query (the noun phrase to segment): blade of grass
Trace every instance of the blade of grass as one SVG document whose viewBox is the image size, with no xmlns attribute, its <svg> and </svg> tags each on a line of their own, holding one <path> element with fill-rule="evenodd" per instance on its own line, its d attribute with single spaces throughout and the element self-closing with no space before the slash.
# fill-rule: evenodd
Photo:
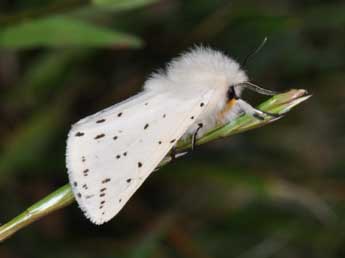
<svg viewBox="0 0 345 258">
<path fill-rule="evenodd" d="M 69 184 L 66 184 L 37 202 L 22 213 L 13 219 L 9 222 L 1 226 L 0 233 L 0 240 L 1 242 L 6 239 L 12 235 L 17 231 L 22 228 L 28 225 L 42 217 L 49 214 L 54 211 L 62 208 L 70 204 L 74 201 L 74 197 Z"/>
<path fill-rule="evenodd" d="M 130 0 L 132 1 L 124 0 L 92 0 L 91 2 L 95 5 L 100 7 L 104 7 L 109 8 L 112 10 L 121 11 L 129 10 L 140 7 L 155 3 L 158 0 Z"/>
<path fill-rule="evenodd" d="M 138 37 L 111 29 L 106 27 L 97 25 L 86 21 L 80 20 L 66 16 L 57 16 L 51 17 L 42 18 L 23 23 L 17 24 L 0 29 L 0 47 L 11 49 L 26 49 L 38 47 L 112 47 L 117 46 L 138 48 L 142 45 L 142 41 Z"/>
<path fill-rule="evenodd" d="M 54 211 L 64 207 L 73 202 L 74 198 L 70 185 L 66 184 L 30 207 L 25 211 L 5 224 L 0 227 L 0 241 L 7 239 L 19 230 L 24 227 L 45 216 Z M 247 115 L 238 118 L 233 121 L 210 132 L 196 142 L 198 145 L 239 133 L 266 125 L 277 120 L 278 119 L 269 116 L 263 120 L 259 120 Z M 305 101 L 310 97 L 305 90 L 299 89 L 295 89 L 288 92 L 274 96 L 259 106 L 259 108 L 265 111 L 277 114 L 283 115 L 288 112 L 294 107 Z M 177 150 L 182 151 L 188 149 L 191 145 L 190 141 L 186 140 L 186 141 L 178 143 Z M 164 159 L 160 165 L 160 167 L 170 162 L 170 159 Z"/>
</svg>

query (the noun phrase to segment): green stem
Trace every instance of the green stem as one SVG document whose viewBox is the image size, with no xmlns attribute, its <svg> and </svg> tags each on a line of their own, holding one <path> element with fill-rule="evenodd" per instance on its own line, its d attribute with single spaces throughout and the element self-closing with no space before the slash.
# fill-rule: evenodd
<svg viewBox="0 0 345 258">
<path fill-rule="evenodd" d="M 47 215 L 54 211 L 64 207 L 70 204 L 74 201 L 74 197 L 70 185 L 66 184 L 44 198 L 30 207 L 25 211 L 0 227 L 0 242 L 8 238 L 22 228 Z M 277 119 L 268 116 L 265 120 L 259 120 L 247 115 L 238 118 L 228 124 L 215 129 L 208 133 L 197 141 L 198 145 L 239 133 L 266 125 L 277 120 Z M 294 107 L 308 99 L 310 97 L 305 90 L 298 89 L 300 90 L 291 90 L 288 92 L 274 96 L 260 105 L 259 108 L 264 111 L 282 115 L 288 112 Z M 188 149 L 191 145 L 190 139 L 183 142 L 179 142 L 177 148 L 178 151 L 182 151 Z M 165 158 L 158 167 L 160 167 L 170 162 L 170 158 Z"/>
<path fill-rule="evenodd" d="M 0 242 L 1 242 L 9 237 L 19 230 L 50 213 L 54 211 L 64 207 L 70 204 L 74 201 L 74 197 L 69 184 L 66 184 L 39 201 L 17 216 L 7 223 L 0 227 Z"/>
</svg>

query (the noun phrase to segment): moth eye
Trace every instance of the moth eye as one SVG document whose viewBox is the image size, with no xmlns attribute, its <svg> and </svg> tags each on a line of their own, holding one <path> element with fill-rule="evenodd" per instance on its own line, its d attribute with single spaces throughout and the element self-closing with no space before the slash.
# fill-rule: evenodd
<svg viewBox="0 0 345 258">
<path fill-rule="evenodd" d="M 228 101 L 232 99 L 237 99 L 237 97 L 235 91 L 234 86 L 230 86 L 227 92 L 227 99 Z"/>
</svg>

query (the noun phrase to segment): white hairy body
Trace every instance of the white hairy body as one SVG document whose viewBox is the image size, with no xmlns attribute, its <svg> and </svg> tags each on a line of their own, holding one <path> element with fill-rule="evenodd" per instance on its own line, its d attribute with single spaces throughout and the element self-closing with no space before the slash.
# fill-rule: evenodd
<svg viewBox="0 0 345 258">
<path fill-rule="evenodd" d="M 115 216 L 138 188 L 173 147 L 180 138 L 193 135 L 202 123 L 197 136 L 200 137 L 205 133 L 216 126 L 230 121 L 241 112 L 251 113 L 256 112 L 245 102 L 239 99 L 230 108 L 225 109 L 229 100 L 226 93 L 232 85 L 238 97 L 242 91 L 238 85 L 249 80 L 237 62 L 221 53 L 207 48 L 197 48 L 180 56 L 168 64 L 165 71 L 153 74 L 145 83 L 143 91 L 129 99 L 83 119 L 73 125 L 68 137 L 66 158 L 69 177 L 77 202 L 88 218 L 96 224 L 102 224 Z"/>
</svg>

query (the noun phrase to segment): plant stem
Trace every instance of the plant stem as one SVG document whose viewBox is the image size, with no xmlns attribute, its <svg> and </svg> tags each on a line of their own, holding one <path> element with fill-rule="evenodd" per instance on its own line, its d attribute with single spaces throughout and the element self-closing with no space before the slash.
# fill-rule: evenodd
<svg viewBox="0 0 345 258">
<path fill-rule="evenodd" d="M 0 227 L 0 242 L 10 237 L 19 230 L 54 211 L 62 208 L 70 204 L 74 201 L 74 197 L 70 185 L 66 184 L 33 205 L 25 211 Z M 200 145 L 214 140 L 222 138 L 266 125 L 277 120 L 276 118 L 268 116 L 263 120 L 259 120 L 251 116 L 244 115 L 227 124 L 213 130 L 201 138 L 197 140 L 196 144 Z M 276 114 L 282 115 L 290 111 L 294 107 L 308 99 L 310 97 L 305 90 L 299 89 L 295 89 L 288 92 L 274 96 L 260 105 L 258 108 L 264 111 Z M 180 152 L 189 148 L 192 145 L 190 140 L 178 142 L 177 149 Z M 170 158 L 165 158 L 158 167 L 160 167 L 170 162 Z"/>
<path fill-rule="evenodd" d="M 64 207 L 70 204 L 74 201 L 74 197 L 69 184 L 66 184 L 39 201 L 17 216 L 7 223 L 0 227 L 0 242 L 1 242 L 9 237 L 19 230 L 50 213 L 54 211 Z"/>
</svg>

